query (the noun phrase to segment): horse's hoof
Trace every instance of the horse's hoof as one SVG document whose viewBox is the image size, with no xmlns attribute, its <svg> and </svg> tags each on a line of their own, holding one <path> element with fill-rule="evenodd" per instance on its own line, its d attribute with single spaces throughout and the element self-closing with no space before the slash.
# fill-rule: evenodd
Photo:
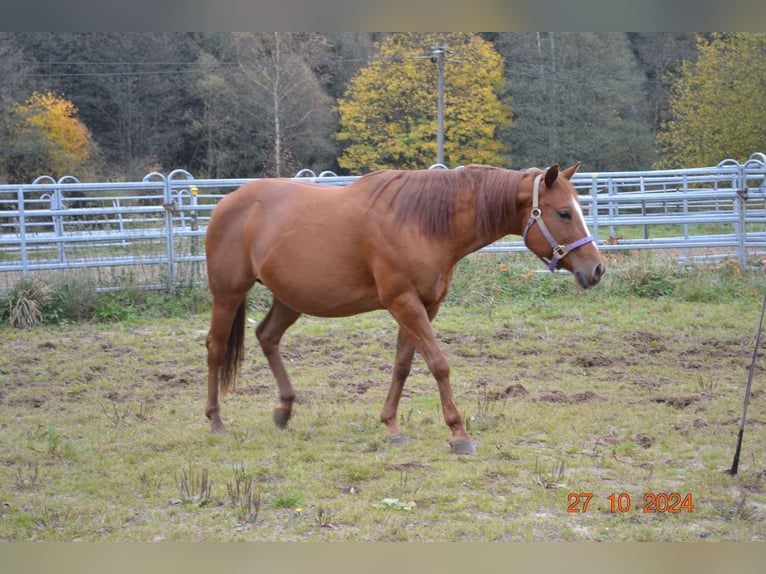
<svg viewBox="0 0 766 574">
<path fill-rule="evenodd" d="M 476 453 L 476 448 L 473 442 L 469 439 L 470 440 L 462 440 L 451 442 L 449 442 L 452 453 L 460 455 L 468 455 Z"/>
<path fill-rule="evenodd" d="M 276 426 L 280 429 L 286 429 L 291 416 L 278 408 L 273 411 L 273 419 Z"/>
<path fill-rule="evenodd" d="M 396 445 L 403 445 L 409 442 L 409 438 L 404 434 L 399 434 L 397 435 L 387 435 L 386 439 L 389 444 Z"/>
<path fill-rule="evenodd" d="M 225 427 L 221 421 L 220 417 L 216 415 L 210 417 L 210 428 L 212 433 L 219 434 L 225 434 L 226 432 Z"/>
</svg>

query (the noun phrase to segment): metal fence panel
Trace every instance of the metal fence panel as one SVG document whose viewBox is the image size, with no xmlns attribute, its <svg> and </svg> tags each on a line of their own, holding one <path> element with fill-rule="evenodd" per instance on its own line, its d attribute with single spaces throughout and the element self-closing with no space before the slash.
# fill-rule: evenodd
<svg viewBox="0 0 766 574">
<path fill-rule="evenodd" d="M 0 185 L 0 289 L 10 287 L 22 277 L 41 277 L 51 281 L 65 274 L 76 273 L 103 290 L 129 287 L 174 289 L 184 285 L 195 285 L 205 282 L 204 234 L 211 212 L 221 197 L 249 179 L 195 179 L 185 170 L 175 170 L 166 175 L 151 172 L 139 182 L 103 183 L 82 183 L 70 175 L 59 180 L 44 176 L 27 185 Z M 636 172 L 578 173 L 571 179 L 578 191 L 590 229 L 603 250 L 663 250 L 680 259 L 735 258 L 743 267 L 766 251 L 766 156 L 758 153 L 743 164 L 729 159 L 709 168 Z M 346 185 L 357 178 L 302 170 L 295 177 L 330 185 Z M 484 252 L 526 252 L 526 248 L 519 237 L 507 237 L 485 248 Z"/>
</svg>

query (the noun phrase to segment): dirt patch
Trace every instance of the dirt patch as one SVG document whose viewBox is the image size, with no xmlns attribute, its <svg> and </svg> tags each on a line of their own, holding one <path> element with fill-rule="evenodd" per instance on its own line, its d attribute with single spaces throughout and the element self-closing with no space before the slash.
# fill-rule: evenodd
<svg viewBox="0 0 766 574">
<path fill-rule="evenodd" d="M 615 364 L 616 360 L 600 354 L 596 354 L 594 355 L 580 356 L 574 359 L 573 364 L 586 368 L 611 366 L 611 365 Z"/>
<path fill-rule="evenodd" d="M 639 353 L 653 355 L 665 350 L 667 343 L 660 335 L 648 332 L 636 331 L 629 340 L 630 345 Z"/>
<path fill-rule="evenodd" d="M 611 446 L 620 443 L 621 441 L 618 435 L 614 434 L 604 435 L 605 436 L 598 437 L 594 440 L 594 444 L 598 446 Z"/>
<path fill-rule="evenodd" d="M 523 385 L 519 384 L 513 384 L 508 386 L 503 390 L 490 393 L 489 398 L 492 400 L 503 400 L 509 398 L 514 398 L 527 396 L 529 393 Z"/>
<path fill-rule="evenodd" d="M 540 402 L 555 403 L 567 403 L 568 399 L 567 395 L 563 391 L 555 390 L 541 393 L 535 400 Z"/>
<path fill-rule="evenodd" d="M 766 425 L 766 421 L 761 420 L 753 418 L 747 418 L 745 421 L 745 425 L 757 425 L 759 426 Z M 741 422 L 741 416 L 736 418 L 728 419 L 721 422 L 722 425 L 731 425 L 735 424 L 739 425 Z"/>
<path fill-rule="evenodd" d="M 376 385 L 376 381 L 368 380 L 366 381 L 360 381 L 356 382 L 351 385 L 355 393 L 360 395 L 365 393 L 371 388 Z"/>
<path fill-rule="evenodd" d="M 569 402 L 575 404 L 589 402 L 595 400 L 606 400 L 605 398 L 591 391 L 587 391 L 579 393 L 575 393 L 569 397 Z"/>
<path fill-rule="evenodd" d="M 652 391 L 662 388 L 664 385 L 664 383 L 656 380 L 648 380 L 638 379 L 634 384 L 643 390 Z"/>
<path fill-rule="evenodd" d="M 657 396 L 650 398 L 650 402 L 665 404 L 677 409 L 684 409 L 701 400 L 701 395 L 690 395 L 688 396 Z"/>
<path fill-rule="evenodd" d="M 632 440 L 644 448 L 650 448 L 655 442 L 655 437 L 641 433 L 637 433 L 631 436 L 631 440 Z"/>
<path fill-rule="evenodd" d="M 276 384 L 271 385 L 265 384 L 246 383 L 237 386 L 235 389 L 235 394 L 249 396 L 268 394 L 277 394 L 277 389 Z"/>
<path fill-rule="evenodd" d="M 165 372 L 155 373 L 153 377 L 157 382 L 162 383 L 162 388 L 171 388 L 186 387 L 194 383 L 198 374 L 191 371 L 172 373 Z"/>
<path fill-rule="evenodd" d="M 568 395 L 562 391 L 558 390 L 544 392 L 534 399 L 535 401 L 562 404 L 580 404 L 596 400 L 606 400 L 605 398 L 591 391 L 587 391 L 570 395 Z"/>
</svg>

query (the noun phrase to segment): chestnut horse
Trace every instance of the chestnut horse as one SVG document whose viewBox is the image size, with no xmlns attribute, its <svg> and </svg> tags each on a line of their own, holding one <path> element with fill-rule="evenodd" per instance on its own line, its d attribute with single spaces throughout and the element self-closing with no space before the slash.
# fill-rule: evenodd
<svg viewBox="0 0 766 574">
<path fill-rule="evenodd" d="M 253 180 L 221 199 L 211 216 L 206 237 L 207 271 L 213 300 L 210 330 L 207 339 L 209 379 L 206 413 L 213 431 L 223 430 L 218 397 L 233 386 L 242 360 L 247 293 L 257 280 L 273 293 L 273 304 L 255 332 L 278 386 L 280 404 L 274 411 L 274 423 L 284 429 L 290 420 L 295 393 L 278 350 L 282 335 L 303 313 L 325 317 L 341 317 L 386 308 L 399 325 L 393 376 L 380 418 L 392 443 L 405 441 L 397 421 L 397 407 L 416 350 L 421 354 L 438 385 L 444 419 L 452 434 L 449 444 L 454 453 L 473 453 L 475 449 L 455 403 L 449 380 L 450 369 L 430 325 L 448 291 L 457 262 L 463 257 L 509 234 L 523 235 L 527 247 L 544 260 L 551 270 L 563 268 L 571 272 L 582 289 L 597 285 L 605 270 L 605 261 L 588 232 L 571 178 L 581 164 L 560 171 L 557 164 L 544 171 L 535 168 L 521 171 L 474 165 L 450 170 L 384 170 L 369 174 L 342 188 L 287 179 Z"/>
</svg>

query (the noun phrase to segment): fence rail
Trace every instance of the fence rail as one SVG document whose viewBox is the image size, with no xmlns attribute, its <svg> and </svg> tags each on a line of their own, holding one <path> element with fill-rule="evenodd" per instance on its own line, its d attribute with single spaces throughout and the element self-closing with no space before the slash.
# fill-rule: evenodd
<svg viewBox="0 0 766 574">
<path fill-rule="evenodd" d="M 0 290 L 27 276 L 49 276 L 79 270 L 103 290 L 131 286 L 172 289 L 205 280 L 204 233 L 212 210 L 220 198 L 249 179 L 196 179 L 182 169 L 165 174 L 152 172 L 138 182 L 106 183 L 82 183 L 70 175 L 57 180 L 45 175 L 26 185 L 0 185 Z M 730 159 L 710 168 L 637 172 L 579 173 L 571 179 L 577 189 L 591 230 L 602 250 L 667 249 L 678 259 L 734 258 L 744 267 L 766 252 L 766 156 L 758 152 L 743 164 Z M 340 177 L 331 172 L 316 173 L 303 169 L 295 177 L 330 185 L 347 185 L 357 177 Z M 485 248 L 485 252 L 526 252 L 521 238 L 508 237 Z"/>
</svg>

